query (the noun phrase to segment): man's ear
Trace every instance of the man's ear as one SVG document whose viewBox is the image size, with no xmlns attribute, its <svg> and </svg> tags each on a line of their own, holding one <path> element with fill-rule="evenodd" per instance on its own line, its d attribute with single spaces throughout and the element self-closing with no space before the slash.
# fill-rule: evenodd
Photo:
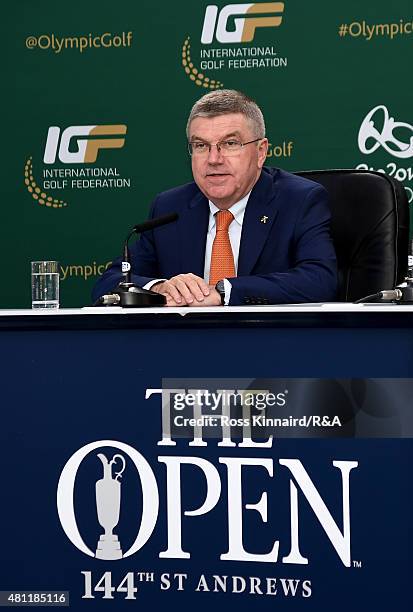
<svg viewBox="0 0 413 612">
<path fill-rule="evenodd" d="M 268 138 L 264 138 L 259 142 L 258 147 L 258 167 L 261 168 L 264 164 L 266 160 L 268 148 Z"/>
</svg>

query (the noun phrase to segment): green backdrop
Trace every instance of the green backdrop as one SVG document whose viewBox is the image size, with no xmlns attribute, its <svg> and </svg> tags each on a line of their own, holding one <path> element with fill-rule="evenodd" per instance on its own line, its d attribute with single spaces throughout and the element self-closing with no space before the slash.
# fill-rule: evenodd
<svg viewBox="0 0 413 612">
<path fill-rule="evenodd" d="M 128 228 L 144 219 L 155 193 L 192 179 L 186 150 L 185 125 L 190 106 L 204 93 L 217 86 L 240 89 L 257 100 L 263 110 L 272 147 L 268 163 L 292 171 L 308 169 L 365 167 L 384 171 L 404 181 L 411 202 L 413 195 L 413 92 L 411 85 L 413 8 L 410 0 L 363 2 L 352 0 L 329 2 L 324 0 L 248 3 L 164 1 L 100 0 L 61 2 L 20 0 L 3 10 L 3 107 L 5 130 L 1 168 L 3 276 L 0 307 L 30 307 L 30 260 L 55 258 L 61 262 L 61 307 L 89 304 L 91 287 L 108 262 L 119 253 Z"/>
</svg>

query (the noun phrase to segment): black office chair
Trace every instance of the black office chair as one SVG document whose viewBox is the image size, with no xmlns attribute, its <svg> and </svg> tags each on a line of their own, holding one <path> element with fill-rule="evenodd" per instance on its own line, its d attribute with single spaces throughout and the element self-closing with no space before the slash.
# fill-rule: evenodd
<svg viewBox="0 0 413 612">
<path fill-rule="evenodd" d="M 322 170 L 297 172 L 301 176 L 317 182 L 324 186 L 329 193 L 332 216 L 331 230 L 337 256 L 339 281 L 337 300 L 351 302 L 384 289 L 391 289 L 403 281 L 407 273 L 409 225 L 409 209 L 406 191 L 401 183 L 382 173 L 362 170 Z"/>
</svg>

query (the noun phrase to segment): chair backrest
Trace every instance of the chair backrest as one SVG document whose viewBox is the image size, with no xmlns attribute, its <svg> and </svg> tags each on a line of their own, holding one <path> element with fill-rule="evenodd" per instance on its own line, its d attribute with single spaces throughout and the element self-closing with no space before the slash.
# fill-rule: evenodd
<svg viewBox="0 0 413 612">
<path fill-rule="evenodd" d="M 332 214 L 331 230 L 337 256 L 339 280 L 338 301 L 353 301 L 385 289 L 391 289 L 403 281 L 407 273 L 409 230 L 409 209 L 406 191 L 401 183 L 382 173 L 362 170 L 322 170 L 297 172 L 296 174 L 319 183 L 324 186 L 329 194 Z"/>
</svg>

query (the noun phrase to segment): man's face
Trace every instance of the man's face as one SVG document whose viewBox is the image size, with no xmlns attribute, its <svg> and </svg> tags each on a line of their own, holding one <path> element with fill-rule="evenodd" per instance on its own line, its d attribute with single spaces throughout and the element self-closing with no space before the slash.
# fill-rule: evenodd
<svg viewBox="0 0 413 612">
<path fill-rule="evenodd" d="M 268 140 L 264 138 L 255 143 L 248 144 L 233 156 L 227 158 L 213 146 L 210 152 L 203 155 L 192 155 L 192 169 L 194 180 L 205 196 L 221 209 L 227 209 L 237 202 L 250 191 L 260 176 L 261 169 L 265 161 L 268 145 Z M 252 131 L 249 121 L 244 115 L 237 113 L 208 118 L 196 118 L 191 122 L 189 130 L 189 142 L 198 141 L 213 144 L 229 139 L 235 139 L 243 143 L 255 140 L 256 137 Z"/>
</svg>

